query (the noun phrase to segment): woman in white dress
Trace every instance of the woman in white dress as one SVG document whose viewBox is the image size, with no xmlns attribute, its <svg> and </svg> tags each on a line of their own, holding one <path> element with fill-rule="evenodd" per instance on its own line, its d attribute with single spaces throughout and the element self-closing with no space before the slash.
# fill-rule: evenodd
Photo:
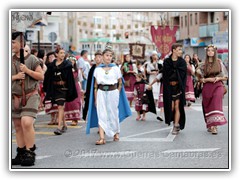
<svg viewBox="0 0 240 180">
<path fill-rule="evenodd" d="M 147 72 L 149 75 L 149 84 L 153 82 L 157 76 L 159 72 L 158 69 L 158 54 L 155 50 L 154 52 L 153 50 L 152 55 L 150 58 L 151 60 L 152 61 L 147 64 Z M 160 83 L 158 82 L 154 84 L 153 83 L 152 88 L 153 94 L 155 102 L 156 105 L 159 97 Z"/>
<path fill-rule="evenodd" d="M 119 112 L 118 108 L 119 104 L 119 94 L 121 90 L 122 86 L 122 77 L 120 69 L 115 64 L 111 64 L 112 57 L 113 53 L 111 49 L 107 49 L 103 51 L 103 64 L 99 66 L 99 67 L 95 69 L 94 74 L 95 81 L 94 85 L 95 103 L 97 111 L 100 140 L 96 141 L 96 145 L 101 145 L 106 143 L 104 136 L 104 132 L 108 136 L 113 138 L 114 142 L 119 140 L 120 127 L 119 122 Z"/>
</svg>

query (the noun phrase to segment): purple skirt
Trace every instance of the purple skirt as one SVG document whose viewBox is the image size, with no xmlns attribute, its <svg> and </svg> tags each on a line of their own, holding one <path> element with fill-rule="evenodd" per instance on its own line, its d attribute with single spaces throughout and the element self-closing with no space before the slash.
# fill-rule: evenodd
<svg viewBox="0 0 240 180">
<path fill-rule="evenodd" d="M 207 128 L 209 128 L 213 126 L 217 126 L 226 124 L 227 122 L 223 112 L 223 103 L 224 89 L 223 84 L 220 80 L 219 82 L 213 83 L 205 83 L 203 86 L 202 92 L 202 96 L 203 102 L 202 100 L 203 110 L 204 116 Z"/>
</svg>

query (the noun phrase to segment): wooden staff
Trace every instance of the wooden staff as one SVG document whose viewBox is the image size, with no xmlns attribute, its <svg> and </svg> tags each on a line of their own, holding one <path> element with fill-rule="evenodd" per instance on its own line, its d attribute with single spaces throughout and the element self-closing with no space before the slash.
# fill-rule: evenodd
<svg viewBox="0 0 240 180">
<path fill-rule="evenodd" d="M 25 64 L 24 61 L 24 46 L 23 33 L 21 33 L 20 38 L 20 63 Z M 25 86 L 25 81 L 23 78 L 21 82 L 22 92 L 22 106 L 25 106 L 26 105 L 26 101 Z"/>
</svg>

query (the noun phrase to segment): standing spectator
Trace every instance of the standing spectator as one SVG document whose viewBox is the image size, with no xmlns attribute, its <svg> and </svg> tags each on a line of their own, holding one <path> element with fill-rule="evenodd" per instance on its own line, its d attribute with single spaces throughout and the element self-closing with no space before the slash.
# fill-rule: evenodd
<svg viewBox="0 0 240 180">
<path fill-rule="evenodd" d="M 202 97 L 202 104 L 205 122 L 209 133 L 210 132 L 215 135 L 218 133 L 217 128 L 217 126 L 226 124 L 227 122 L 223 112 L 223 102 L 222 104 L 224 93 L 224 88 L 223 81 L 227 81 L 228 77 L 226 69 L 222 63 L 220 59 L 217 59 L 217 47 L 211 44 L 207 46 L 206 51 L 206 57 L 205 61 L 197 70 L 198 79 L 199 79 L 202 84 L 203 82 Z"/>
<path fill-rule="evenodd" d="M 187 102 L 187 106 L 191 106 L 191 102 L 195 102 L 195 98 L 193 84 L 193 80 L 192 76 L 195 74 L 195 70 L 193 65 L 190 64 L 191 60 L 191 59 L 190 55 L 186 54 L 184 57 L 185 60 L 187 64 L 187 79 L 186 83 L 185 96 Z"/>
<path fill-rule="evenodd" d="M 77 63 L 78 69 L 79 67 L 82 73 L 83 80 L 82 83 L 82 87 L 83 91 L 86 91 L 86 87 L 88 75 L 89 71 L 91 67 L 88 61 L 88 51 L 86 50 L 82 50 L 81 55 L 81 56 L 78 60 L 78 65 Z"/>
<path fill-rule="evenodd" d="M 38 110 L 39 101 L 38 88 L 38 81 L 44 78 L 43 72 L 39 62 L 36 57 L 24 51 L 24 60 L 25 64 L 20 63 L 20 40 L 21 32 L 13 32 L 12 35 L 12 53 L 14 54 L 12 58 L 12 98 L 12 115 L 15 131 L 16 129 L 17 154 L 15 158 L 12 161 L 12 165 L 33 166 L 35 162 L 35 148 L 36 150 L 35 141 L 35 133 L 34 129 L 33 124 L 37 114 Z M 25 88 L 22 93 L 22 83 L 24 83 Z"/>
<path fill-rule="evenodd" d="M 59 135 L 60 135 L 67 130 L 67 126 L 66 122 L 64 118 L 64 106 L 65 102 L 70 102 L 74 100 L 78 96 L 77 93 L 74 79 L 72 71 L 72 63 L 64 59 L 65 55 L 65 53 L 64 49 L 60 48 L 61 49 L 56 49 L 55 53 L 57 57 L 57 59 L 52 62 L 48 67 L 47 71 L 46 71 L 44 80 L 43 85 L 44 90 L 46 93 L 46 99 L 47 99 L 51 100 L 52 104 L 56 103 L 58 106 L 58 127 L 54 132 L 54 134 Z M 61 125 L 63 121 L 63 126 L 61 126 Z"/>
<path fill-rule="evenodd" d="M 178 134 L 180 130 L 184 129 L 185 125 L 185 113 L 184 109 L 185 103 L 185 90 L 186 82 L 187 70 L 187 66 L 185 61 L 182 57 L 182 45 L 175 42 L 172 46 L 172 53 L 168 58 L 164 60 L 163 69 L 163 90 L 164 108 L 165 120 L 166 124 L 170 125 L 170 124 L 173 120 L 174 122 L 172 133 L 174 135 Z"/>
</svg>

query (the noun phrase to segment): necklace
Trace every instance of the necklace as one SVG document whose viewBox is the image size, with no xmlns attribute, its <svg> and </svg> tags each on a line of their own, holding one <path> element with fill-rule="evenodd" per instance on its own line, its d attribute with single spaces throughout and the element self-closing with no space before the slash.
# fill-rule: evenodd
<svg viewBox="0 0 240 180">
<path fill-rule="evenodd" d="M 105 73 L 107 76 L 109 74 L 109 70 L 106 70 Z"/>
</svg>

